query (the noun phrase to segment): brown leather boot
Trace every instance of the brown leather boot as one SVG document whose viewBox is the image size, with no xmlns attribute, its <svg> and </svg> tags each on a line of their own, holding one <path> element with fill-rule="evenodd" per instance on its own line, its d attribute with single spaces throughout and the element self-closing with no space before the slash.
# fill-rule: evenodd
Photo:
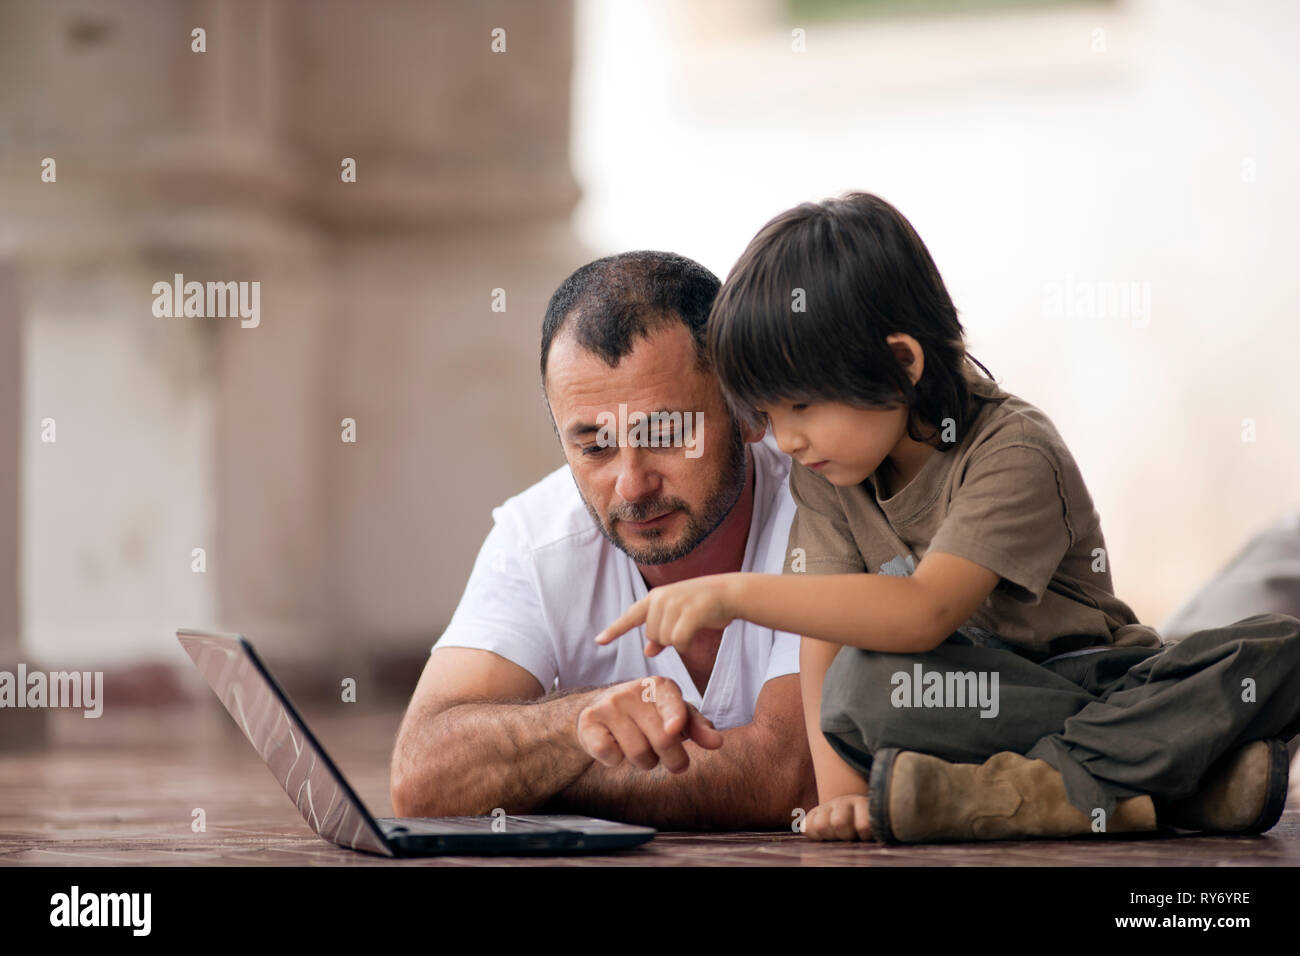
<svg viewBox="0 0 1300 956">
<path fill-rule="evenodd" d="M 1284 808 L 1288 792 L 1289 755 L 1285 741 L 1278 739 L 1252 741 L 1230 752 L 1210 768 L 1193 795 L 1175 801 L 1156 801 L 1157 815 L 1161 824 L 1187 830 L 1238 833 L 1262 833 L 1273 827 L 1279 820 Z"/>
<path fill-rule="evenodd" d="M 868 796 L 870 825 L 877 840 L 889 843 L 1020 839 L 1041 837 L 1058 838 L 1094 834 L 1093 818 L 1068 802 L 1061 774 L 1044 760 L 1032 760 L 1013 752 L 997 753 L 982 764 L 953 764 L 927 754 L 888 748 L 873 754 Z M 1155 832 L 1157 828 L 1154 804 L 1148 795 L 1119 800 L 1116 811 L 1105 822 L 1105 833 Z"/>
</svg>

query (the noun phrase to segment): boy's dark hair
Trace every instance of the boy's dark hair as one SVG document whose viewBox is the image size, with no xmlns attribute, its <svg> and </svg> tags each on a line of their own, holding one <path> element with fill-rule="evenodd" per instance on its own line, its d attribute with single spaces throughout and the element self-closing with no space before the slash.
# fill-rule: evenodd
<svg viewBox="0 0 1300 956">
<path fill-rule="evenodd" d="M 938 442 L 937 449 L 947 451 L 963 439 L 979 398 L 970 391 L 964 377 L 966 358 L 993 377 L 966 349 L 956 310 L 929 252 L 909 222 L 890 204 L 873 194 L 853 192 L 818 203 L 803 203 L 772 218 L 751 241 L 727 277 L 713 307 L 708 324 L 708 340 L 716 372 L 733 413 L 744 423 L 757 423 L 756 407 L 782 400 L 801 402 L 838 401 L 860 407 L 893 407 L 900 399 L 909 405 L 908 436 L 921 442 L 934 436 L 921 434 L 920 424 L 927 421 L 941 433 L 943 418 L 955 420 L 956 442 Z M 896 332 L 914 337 L 924 352 L 923 374 L 915 387 L 885 339 Z M 802 292 L 805 311 L 795 310 Z"/>
<path fill-rule="evenodd" d="M 695 340 L 697 359 L 701 370 L 710 367 L 705 331 L 710 309 L 721 283 L 710 270 L 690 259 L 672 253 L 641 250 L 605 257 L 582 266 L 564 281 L 550 299 L 542 326 L 540 369 L 544 387 L 551 342 L 562 329 L 571 325 L 578 344 L 614 366 L 631 351 L 637 340 L 675 321 L 685 324 Z"/>
</svg>

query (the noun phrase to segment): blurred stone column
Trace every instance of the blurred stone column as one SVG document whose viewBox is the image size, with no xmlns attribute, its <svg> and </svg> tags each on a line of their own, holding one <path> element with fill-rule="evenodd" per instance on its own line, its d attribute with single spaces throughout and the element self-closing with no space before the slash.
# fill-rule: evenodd
<svg viewBox="0 0 1300 956">
<path fill-rule="evenodd" d="M 219 596 L 222 619 L 253 633 L 278 634 L 281 652 L 334 670 L 323 690 L 385 655 L 424 654 L 452 613 L 495 506 L 563 462 L 542 404 L 536 364 L 541 317 L 554 286 L 584 259 L 567 223 L 578 194 L 568 164 L 572 18 L 568 3 L 427 3 L 405 0 L 359 5 L 347 0 L 296 0 L 281 6 L 275 25 L 276 140 L 291 155 L 294 209 L 326 243 L 313 283 L 321 307 L 310 311 L 279 308 L 268 293 L 262 329 L 223 337 L 218 401 L 219 549 L 232 572 Z M 343 160 L 356 162 L 356 182 L 342 182 Z M 356 443 L 342 441 L 344 419 L 356 422 Z M 506 311 L 493 311 L 494 290 L 501 290 Z"/>
<path fill-rule="evenodd" d="M 59 416 L 59 451 L 29 472 L 27 567 L 31 646 L 54 667 L 156 658 L 184 661 L 171 632 L 180 625 L 247 632 L 275 658 L 318 669 L 327 688 L 388 653 L 424 653 L 451 615 L 494 506 L 563 462 L 541 402 L 536 353 L 544 304 L 558 282 L 585 258 L 567 227 L 578 193 L 568 166 L 572 14 L 568 2 L 430 3 L 408 0 L 125 0 L 101 6 L 0 1 L 0 113 L 7 145 L 0 180 L 8 201 L 0 251 L 17 252 L 26 287 L 34 414 Z M 151 287 L 180 273 L 186 281 L 260 283 L 260 322 L 244 329 L 238 317 L 155 317 Z M 41 161 L 58 159 L 58 184 L 40 182 Z M 356 420 L 357 442 L 340 441 L 344 418 Z M 356 182 L 342 181 L 342 160 L 356 160 Z M 205 30 L 206 52 L 191 50 L 195 28 Z M 196 548 L 203 548 L 206 571 L 191 570 Z"/>
<path fill-rule="evenodd" d="M 20 643 L 21 614 L 20 591 L 20 538 L 21 524 L 20 499 L 22 415 L 22 323 L 17 271 L 13 263 L 0 258 L 0 670 L 16 675 L 18 662 L 34 668 L 34 662 L 24 656 Z M 46 711 L 38 709 L 6 709 L 0 710 L 0 750 L 36 746 L 45 741 Z M 25 693 L 25 687 L 16 687 L 17 693 Z"/>
</svg>

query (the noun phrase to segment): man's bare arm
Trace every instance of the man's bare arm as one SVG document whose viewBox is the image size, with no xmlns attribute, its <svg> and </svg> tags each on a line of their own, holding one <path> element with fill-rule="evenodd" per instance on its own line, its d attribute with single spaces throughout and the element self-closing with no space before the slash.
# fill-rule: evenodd
<svg viewBox="0 0 1300 956">
<path fill-rule="evenodd" d="M 433 650 L 398 732 L 391 768 L 390 791 L 397 816 L 484 815 L 499 807 L 510 813 L 531 812 L 545 799 L 573 783 L 594 761 L 578 744 L 574 730 L 580 712 L 601 690 L 597 688 L 543 696 L 541 685 L 528 671 L 492 652 L 452 646 Z"/>
<path fill-rule="evenodd" d="M 640 770 L 625 761 L 613 769 L 593 762 L 571 783 L 540 807 L 540 812 L 579 812 L 670 829 L 785 829 L 791 826 L 796 808 L 808 811 L 818 802 L 806 732 L 797 673 L 768 680 L 760 691 L 752 723 L 720 732 L 726 740 L 719 749 L 707 750 L 688 741 L 684 745 L 691 761 L 687 771 L 671 774 L 661 765 L 649 771 Z"/>
</svg>

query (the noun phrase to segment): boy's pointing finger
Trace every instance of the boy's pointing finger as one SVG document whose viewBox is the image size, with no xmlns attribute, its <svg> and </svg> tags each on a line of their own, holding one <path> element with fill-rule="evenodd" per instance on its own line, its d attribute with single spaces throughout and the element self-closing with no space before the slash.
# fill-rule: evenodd
<svg viewBox="0 0 1300 956">
<path fill-rule="evenodd" d="M 647 599 L 643 598 L 635 603 L 621 616 L 600 633 L 595 639 L 597 644 L 605 645 L 635 627 L 639 626 L 645 622 L 647 611 Z"/>
</svg>

